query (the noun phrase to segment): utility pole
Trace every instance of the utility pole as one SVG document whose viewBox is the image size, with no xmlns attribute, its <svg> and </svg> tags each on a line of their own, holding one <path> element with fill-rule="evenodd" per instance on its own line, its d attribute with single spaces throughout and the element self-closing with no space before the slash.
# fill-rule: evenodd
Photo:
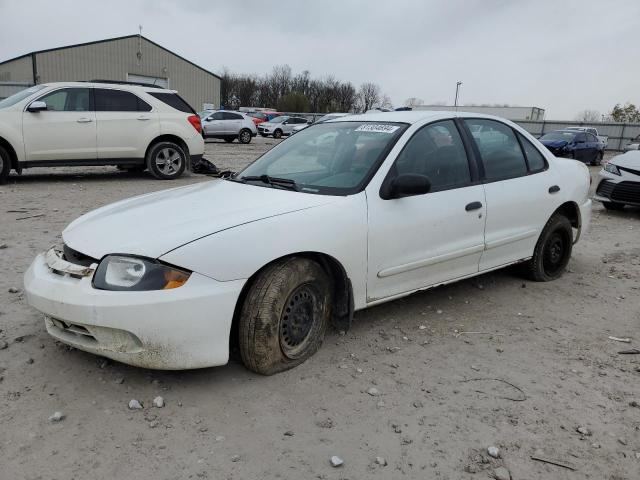
<svg viewBox="0 0 640 480">
<path fill-rule="evenodd" d="M 456 108 L 457 111 L 459 93 L 459 89 L 462 84 L 461 80 L 456 83 L 456 89 L 454 105 Z"/>
</svg>

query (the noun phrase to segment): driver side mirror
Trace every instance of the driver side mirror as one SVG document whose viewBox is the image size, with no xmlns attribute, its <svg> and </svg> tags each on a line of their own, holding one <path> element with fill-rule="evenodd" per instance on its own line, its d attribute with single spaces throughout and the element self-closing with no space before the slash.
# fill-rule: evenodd
<svg viewBox="0 0 640 480">
<path fill-rule="evenodd" d="M 424 175 L 414 174 L 400 174 L 382 187 L 381 192 L 381 198 L 386 200 L 426 194 L 431 190 L 431 183 L 428 177 Z"/>
<path fill-rule="evenodd" d="M 35 112 L 45 111 L 48 109 L 47 104 L 43 101 L 34 101 L 28 106 L 27 111 L 34 113 Z"/>
</svg>

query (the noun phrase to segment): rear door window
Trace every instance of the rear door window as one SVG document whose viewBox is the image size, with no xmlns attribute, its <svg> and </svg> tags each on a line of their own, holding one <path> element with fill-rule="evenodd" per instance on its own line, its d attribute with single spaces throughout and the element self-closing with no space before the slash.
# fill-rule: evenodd
<svg viewBox="0 0 640 480">
<path fill-rule="evenodd" d="M 541 152 L 530 142 L 522 135 L 518 132 L 518 137 L 522 145 L 527 161 L 530 173 L 540 172 L 546 168 L 546 162 Z"/>
<path fill-rule="evenodd" d="M 243 118 L 241 115 L 230 112 L 223 112 L 223 119 L 228 120 L 242 120 Z"/>
<path fill-rule="evenodd" d="M 147 112 L 151 110 L 151 106 L 132 93 L 126 91 L 111 89 L 105 89 L 95 88 L 94 92 L 96 111 L 127 112 L 139 112 L 137 111 Z"/>
<path fill-rule="evenodd" d="M 527 175 L 527 166 L 523 152 L 513 130 L 508 126 L 498 121 L 483 119 L 464 119 L 469 128 L 480 153 L 484 169 L 486 181 L 497 181 Z"/>
<path fill-rule="evenodd" d="M 146 92 L 150 95 L 175 109 L 182 112 L 187 113 L 195 113 L 195 110 L 183 99 L 179 95 L 175 93 L 169 92 Z"/>
</svg>

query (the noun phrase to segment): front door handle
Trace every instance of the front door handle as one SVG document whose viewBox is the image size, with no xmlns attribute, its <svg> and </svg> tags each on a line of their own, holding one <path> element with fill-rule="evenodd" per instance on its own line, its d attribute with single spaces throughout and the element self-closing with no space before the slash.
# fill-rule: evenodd
<svg viewBox="0 0 640 480">
<path fill-rule="evenodd" d="M 479 209 L 483 208 L 482 207 L 482 203 L 478 201 L 474 202 L 472 202 L 466 205 L 465 210 L 467 211 L 471 211 Z"/>
<path fill-rule="evenodd" d="M 89 123 L 93 121 L 93 119 L 86 117 L 82 117 L 77 120 L 77 123 Z"/>
<path fill-rule="evenodd" d="M 556 193 L 560 191 L 560 187 L 558 185 L 554 185 L 550 187 L 549 186 L 548 192 L 551 194 Z"/>
</svg>

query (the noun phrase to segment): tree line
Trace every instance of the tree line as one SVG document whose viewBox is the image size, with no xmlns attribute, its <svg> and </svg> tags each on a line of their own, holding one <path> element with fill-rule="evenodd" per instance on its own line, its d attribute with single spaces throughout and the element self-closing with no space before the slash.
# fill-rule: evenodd
<svg viewBox="0 0 640 480">
<path fill-rule="evenodd" d="M 319 78 L 313 78 L 308 70 L 294 74 L 288 65 L 273 66 L 272 72 L 262 75 L 234 73 L 225 68 L 221 76 L 221 107 L 232 109 L 243 107 L 252 107 L 273 108 L 285 112 L 308 112 L 321 113 L 336 112 L 355 113 L 362 112 L 375 108 L 392 108 L 390 97 L 382 93 L 380 86 L 371 82 L 364 82 L 358 89 L 350 82 L 343 82 L 330 75 Z"/>
</svg>

